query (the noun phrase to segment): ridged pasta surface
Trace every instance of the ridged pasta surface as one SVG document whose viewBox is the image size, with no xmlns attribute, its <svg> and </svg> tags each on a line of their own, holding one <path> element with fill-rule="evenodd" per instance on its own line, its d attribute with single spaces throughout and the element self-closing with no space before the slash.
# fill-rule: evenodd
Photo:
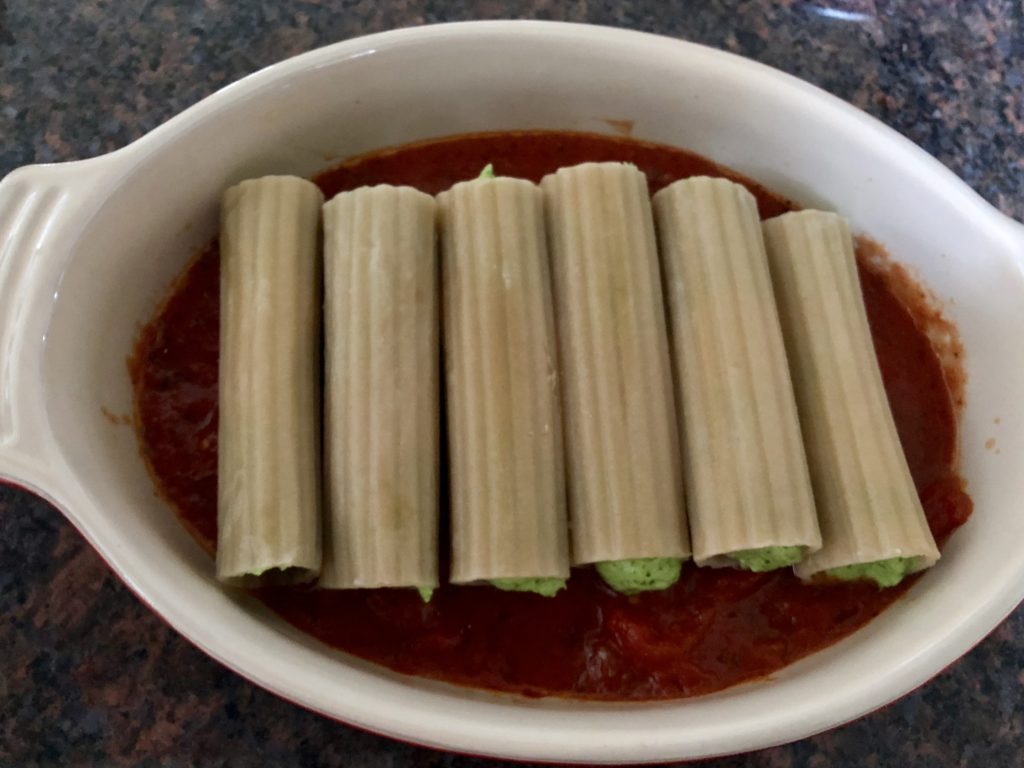
<svg viewBox="0 0 1024 768">
<path fill-rule="evenodd" d="M 341 193 L 324 205 L 325 253 L 325 438 L 327 505 L 324 560 L 319 586 L 331 588 L 378 587 L 430 587 L 438 584 L 439 361 L 439 320 L 434 198 L 411 188 L 382 185 Z"/>
<path fill-rule="evenodd" d="M 762 224 L 789 359 L 823 538 L 823 548 L 795 568 L 802 578 L 832 568 L 893 558 L 918 558 L 918 569 L 933 564 L 939 557 L 900 444 L 875 355 L 858 278 L 851 234 L 843 217 L 818 210 L 784 214 Z"/>
<path fill-rule="evenodd" d="M 452 581 L 457 583 L 499 578 L 566 578 L 569 574 L 569 565 L 562 430 L 557 377 L 557 355 L 548 259 L 540 188 L 527 181 L 510 178 L 493 178 L 462 182 L 439 196 L 442 248 L 445 351 L 451 475 Z"/>
<path fill-rule="evenodd" d="M 771 283 L 756 201 L 743 186 L 721 178 L 695 177 L 676 182 L 655 195 L 654 204 L 668 304 L 685 459 L 684 468 L 694 560 L 699 564 L 728 564 L 728 553 L 767 547 L 796 546 L 817 551 L 821 541 L 791 381 Z"/>
<path fill-rule="evenodd" d="M 321 300 L 321 263 L 319 251 L 320 190 L 311 182 L 293 177 L 267 177 L 242 182 L 226 191 L 222 205 L 218 458 L 218 530 L 217 573 L 220 580 L 240 584 L 301 582 L 315 578 L 321 566 L 319 381 Z"/>
<path fill-rule="evenodd" d="M 634 166 L 616 163 L 589 163 L 559 170 L 543 179 L 563 382 L 573 563 L 656 557 L 687 557 L 690 552 L 683 496 L 679 440 L 654 227 L 646 179 Z"/>
</svg>

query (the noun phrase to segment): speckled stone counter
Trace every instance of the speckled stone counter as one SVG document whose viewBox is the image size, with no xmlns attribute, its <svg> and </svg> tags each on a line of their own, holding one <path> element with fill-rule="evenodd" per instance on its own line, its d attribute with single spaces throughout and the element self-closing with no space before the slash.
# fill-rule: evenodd
<svg viewBox="0 0 1024 768">
<path fill-rule="evenodd" d="M 655 31 L 734 51 L 806 78 L 880 118 L 931 152 L 1004 212 L 1024 220 L 1024 3 L 987 0 L 970 2 L 853 0 L 684 2 L 680 0 L 403 0 L 295 0 L 235 2 L 228 0 L 0 0 L 0 176 L 22 164 L 88 157 L 122 146 L 214 90 L 262 66 L 328 42 L 382 29 L 458 19 L 519 17 L 582 21 Z M 229 766 L 485 765 L 491 763 L 403 745 L 328 721 L 263 692 L 195 650 L 132 596 L 58 512 L 26 492 L 2 487 L 0 501 L 0 765 Z M 1024 612 L 1018 611 L 964 659 L 908 698 L 850 725 L 789 746 L 704 763 L 715 768 L 746 766 L 878 767 L 1017 766 L 1024 764 Z"/>
</svg>

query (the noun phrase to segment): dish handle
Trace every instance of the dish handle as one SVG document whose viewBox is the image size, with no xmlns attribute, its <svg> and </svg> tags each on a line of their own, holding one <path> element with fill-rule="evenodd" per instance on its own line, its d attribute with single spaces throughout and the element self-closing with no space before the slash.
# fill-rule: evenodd
<svg viewBox="0 0 1024 768">
<path fill-rule="evenodd" d="M 56 478 L 66 478 L 65 463 L 53 435 L 45 403 L 43 370 L 46 335 L 61 277 L 82 223 L 90 213 L 91 191 L 105 174 L 102 169 L 109 168 L 108 157 L 62 164 L 28 166 L 15 170 L 0 181 L 0 477 L 57 502 Z"/>
</svg>

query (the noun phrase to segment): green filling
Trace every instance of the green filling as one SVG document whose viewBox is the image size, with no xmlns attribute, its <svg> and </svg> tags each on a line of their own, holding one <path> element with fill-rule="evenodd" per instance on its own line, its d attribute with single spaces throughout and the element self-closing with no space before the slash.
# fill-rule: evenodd
<svg viewBox="0 0 1024 768">
<path fill-rule="evenodd" d="M 424 603 L 429 603 L 431 599 L 434 592 L 434 588 L 429 586 L 421 586 L 416 588 L 421 598 Z"/>
<path fill-rule="evenodd" d="M 826 571 L 826 575 L 844 581 L 872 580 L 880 587 L 891 587 L 900 583 L 904 577 L 912 571 L 916 564 L 916 558 L 892 558 L 883 560 L 834 568 Z"/>
<path fill-rule="evenodd" d="M 736 561 L 740 568 L 754 572 L 765 572 L 791 566 L 801 561 L 803 557 L 803 547 L 797 546 L 782 546 L 780 547 L 767 547 L 733 552 L 729 556 Z"/>
<path fill-rule="evenodd" d="M 484 179 L 497 177 L 494 171 L 493 164 L 488 163 L 483 169 L 477 178 L 482 178 Z"/>
<path fill-rule="evenodd" d="M 566 580 L 558 578 L 501 578 L 489 580 L 491 584 L 497 588 L 505 591 L 532 592 L 547 597 L 552 597 L 566 587 Z"/>
<path fill-rule="evenodd" d="M 597 562 L 595 566 L 602 579 L 614 590 L 623 594 L 633 594 L 645 591 L 663 590 L 675 583 L 680 577 L 682 560 L 677 558 L 644 558 Z"/>
</svg>

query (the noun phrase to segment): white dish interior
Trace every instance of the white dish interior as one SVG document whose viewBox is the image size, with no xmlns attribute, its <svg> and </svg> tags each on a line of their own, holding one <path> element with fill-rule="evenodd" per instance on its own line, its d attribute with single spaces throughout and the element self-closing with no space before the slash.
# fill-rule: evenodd
<svg viewBox="0 0 1024 768">
<path fill-rule="evenodd" d="M 1024 596 L 1024 517 L 1016 510 L 1024 489 L 1024 409 L 1024 352 L 1016 332 L 1024 326 L 1024 234 L 927 155 L 876 122 L 808 85 L 737 57 L 668 39 L 591 27 L 508 22 L 435 27 L 377 35 L 321 49 L 252 76 L 206 100 L 125 150 L 90 162 L 19 170 L 0 185 L 0 218 L 0 340 L 3 344 L 0 472 L 43 493 L 61 507 L 140 597 L 195 643 L 258 684 L 316 710 L 392 736 L 456 750 L 528 759 L 599 762 L 654 761 L 736 752 L 799 738 L 859 716 L 924 682 L 982 638 Z M 154 492 L 132 429 L 103 414 L 131 414 L 131 392 L 125 362 L 138 332 L 196 248 L 214 236 L 220 192 L 243 177 L 273 172 L 311 174 L 344 157 L 431 137 L 486 130 L 561 129 L 615 133 L 609 120 L 632 120 L 634 137 L 692 149 L 803 203 L 833 207 L 884 245 L 943 300 L 967 347 L 968 404 L 962 427 L 962 467 L 975 503 L 975 517 L 952 539 L 939 564 L 904 598 L 861 632 L 762 681 L 699 699 L 644 705 L 519 700 L 403 677 L 328 649 L 278 620 L 255 601 L 224 590 L 214 580 L 213 565 Z"/>
</svg>

